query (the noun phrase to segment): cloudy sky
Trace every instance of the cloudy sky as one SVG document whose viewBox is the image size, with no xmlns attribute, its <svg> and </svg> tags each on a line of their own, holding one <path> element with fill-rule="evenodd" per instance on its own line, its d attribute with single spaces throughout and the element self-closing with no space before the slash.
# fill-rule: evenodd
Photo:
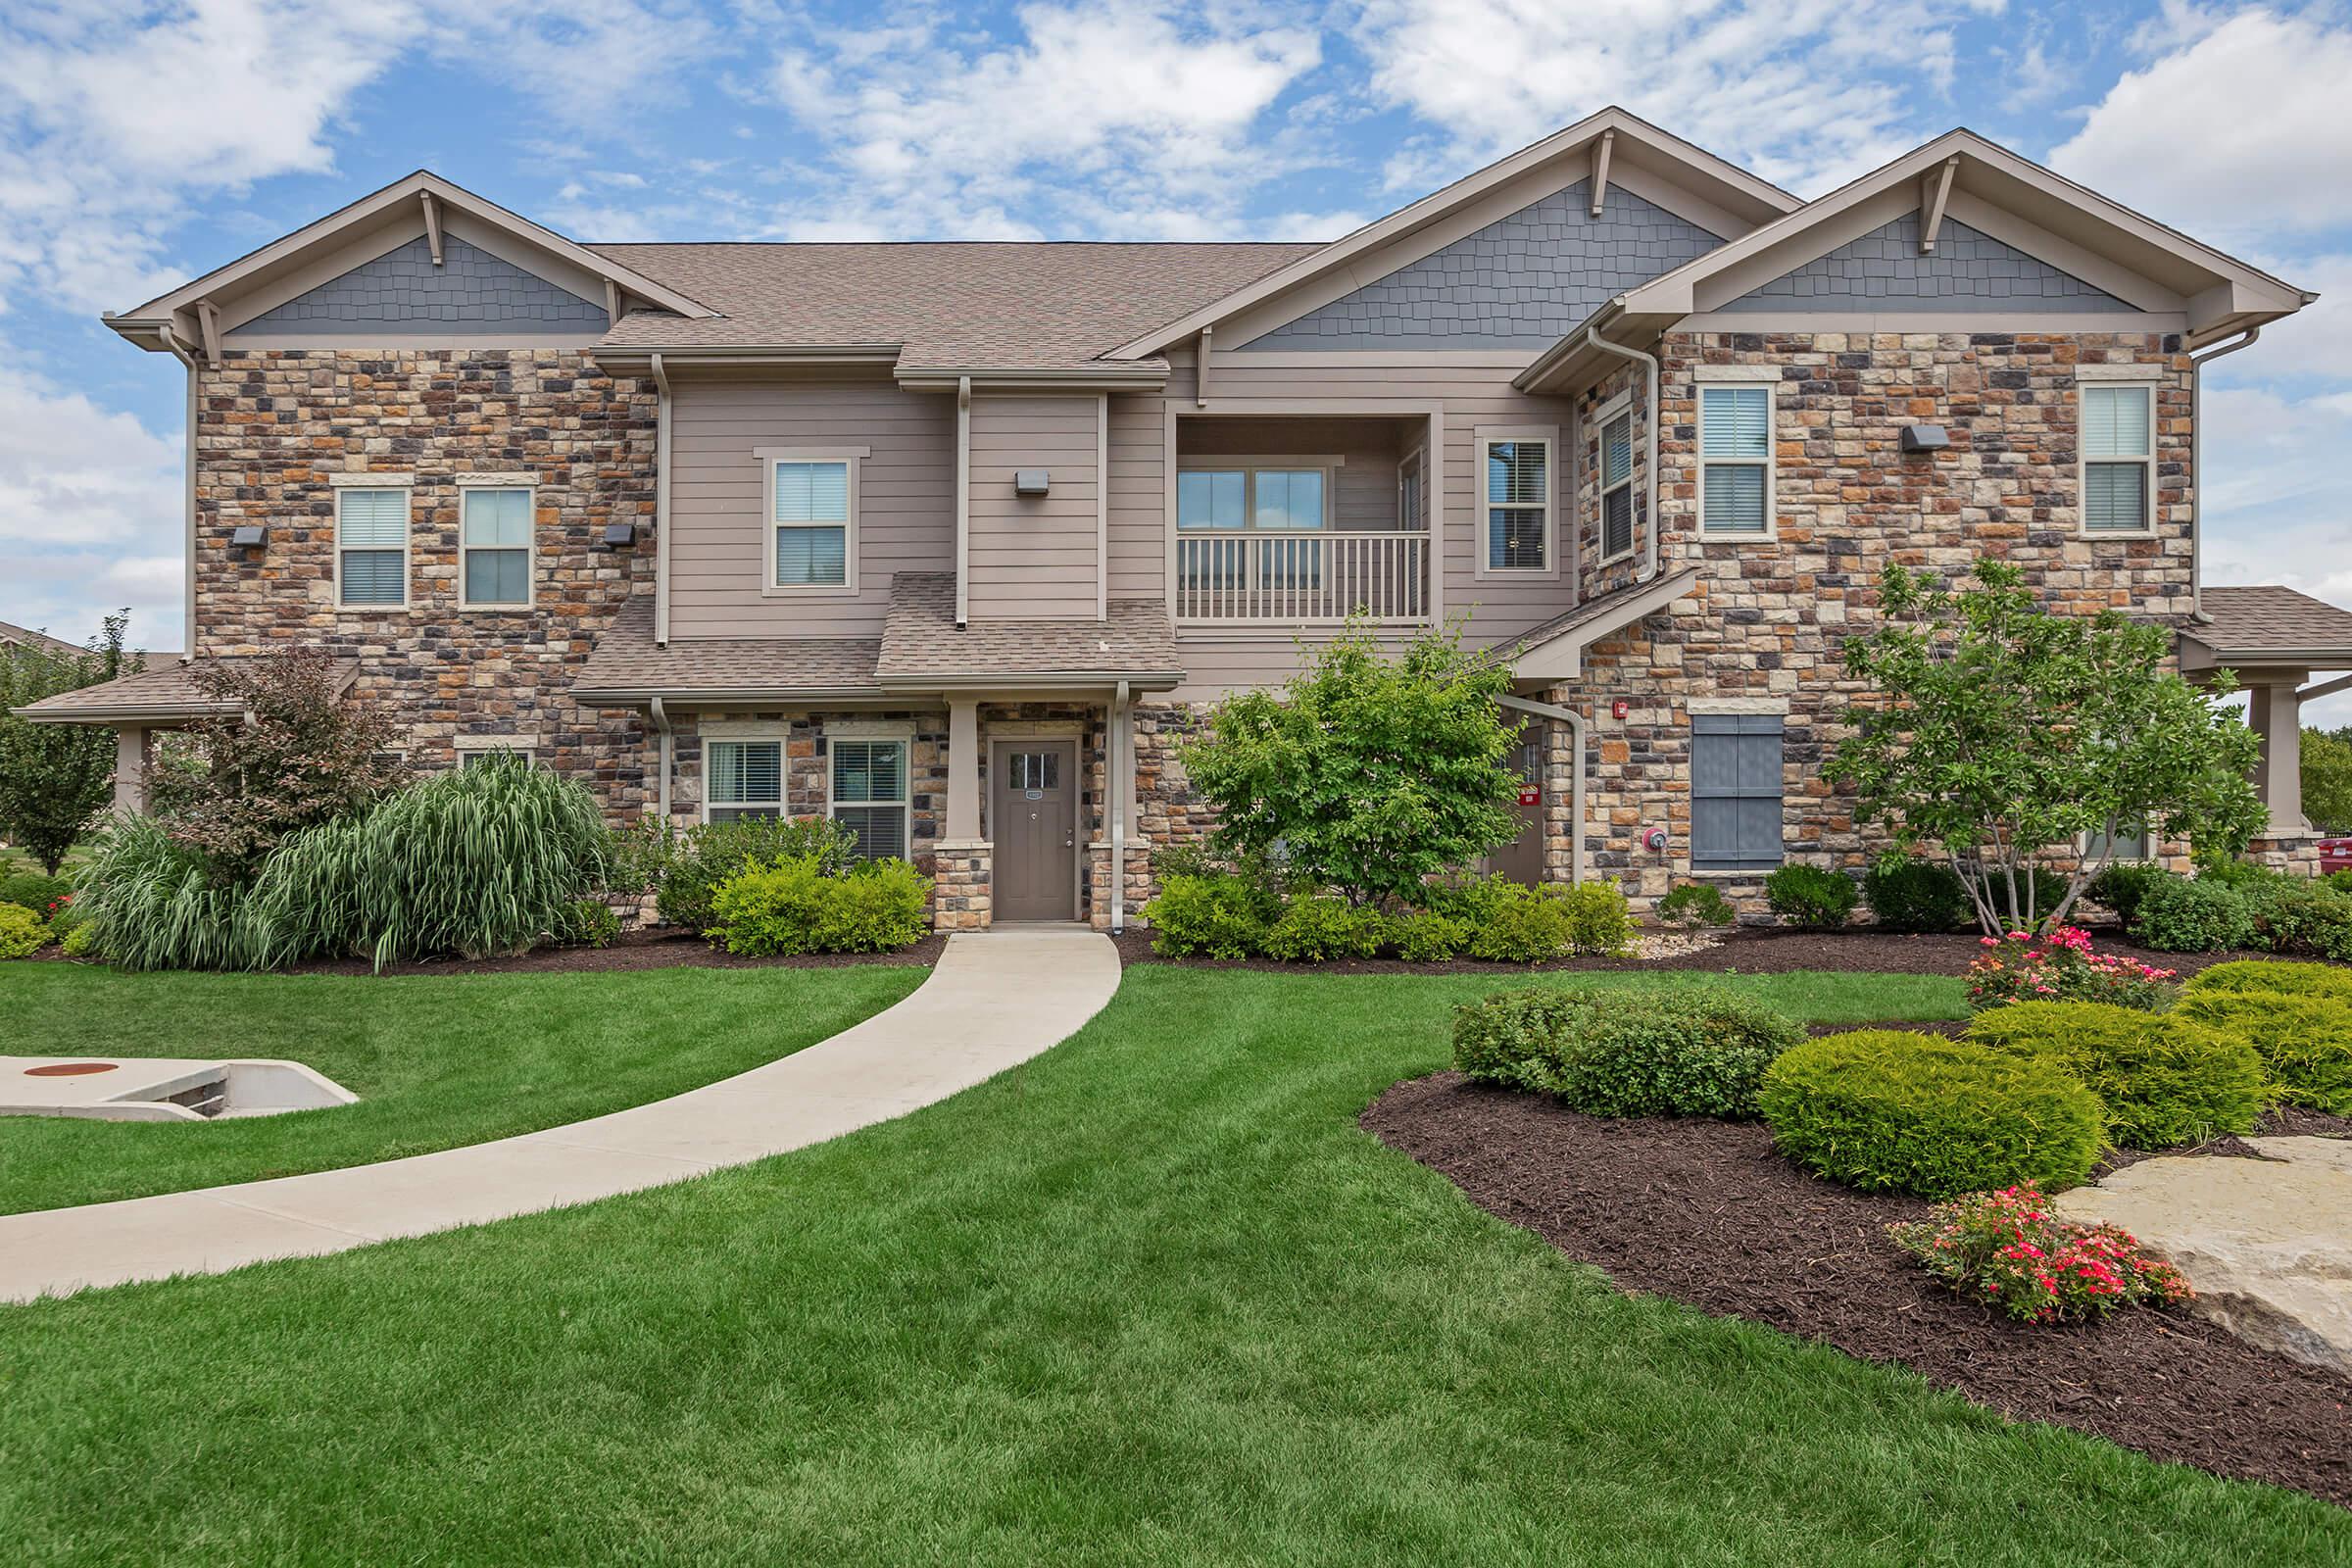
<svg viewBox="0 0 2352 1568">
<path fill-rule="evenodd" d="M 2044 4 L 2042 0 L 1765 0 L 1745 5 L 1632 0 L 1367 0 L 1330 5 L 1056 0 L 1014 6 L 584 0 L 550 8 L 514 0 L 11 0 L 0 18 L 0 617 L 81 638 L 111 607 L 130 606 L 138 641 L 178 647 L 180 370 L 117 341 L 97 321 L 421 166 L 586 240 L 924 237 L 1327 238 L 1608 103 L 1618 103 L 1803 195 L 1817 194 L 1954 124 L 1964 124 L 2328 298 L 2212 369 L 2206 401 L 2208 580 L 2283 582 L 2352 606 L 2352 506 L 2331 481 L 2352 433 L 2352 23 L 2344 7 Z"/>
</svg>

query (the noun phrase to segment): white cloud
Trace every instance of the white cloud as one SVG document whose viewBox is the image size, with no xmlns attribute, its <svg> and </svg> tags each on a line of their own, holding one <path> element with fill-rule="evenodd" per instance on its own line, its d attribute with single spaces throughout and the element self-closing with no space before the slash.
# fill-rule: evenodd
<svg viewBox="0 0 2352 1568">
<path fill-rule="evenodd" d="M 2259 9 L 2230 18 L 2141 71 L 2126 74 L 2092 110 L 2080 130 L 2050 155 L 2057 170 L 2139 210 L 2223 240 L 2295 229 L 2317 230 L 2352 221 L 2352 116 L 2344 96 L 2352 75 L 2352 32 L 2312 15 L 2283 16 Z"/>
</svg>

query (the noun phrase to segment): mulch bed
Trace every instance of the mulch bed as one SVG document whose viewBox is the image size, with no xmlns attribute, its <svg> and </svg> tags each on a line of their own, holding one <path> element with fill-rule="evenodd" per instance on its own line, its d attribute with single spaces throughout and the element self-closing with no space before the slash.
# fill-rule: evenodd
<svg viewBox="0 0 2352 1568">
<path fill-rule="evenodd" d="M 1698 953 L 1649 960 L 1583 957 L 1530 965 L 1465 959 L 1420 964 L 1397 959 L 1340 960 L 1321 964 L 1289 963 L 1270 959 L 1227 960 L 1162 957 L 1152 951 L 1152 932 L 1131 926 L 1117 938 L 1123 963 L 1178 963 L 1192 966 L 1328 973 L 1469 973 L 1523 974 L 1533 971 L 1671 971 L 1771 973 L 1804 970 L 1959 975 L 1984 951 L 1976 934 L 1900 935 L 1862 929 L 1824 931 L 1740 927 L 1725 934 L 1718 946 Z M 2210 965 L 2231 959 L 2276 957 L 2267 953 L 2164 954 L 2126 942 L 2119 928 L 2092 928 L 2098 950 L 2173 970 L 2184 977 Z"/>
<path fill-rule="evenodd" d="M 1362 1114 L 1365 1130 L 1455 1182 L 1476 1203 L 1611 1274 L 1621 1286 L 1749 1319 L 1869 1360 L 1898 1363 L 2009 1417 L 2053 1422 L 2226 1476 L 2275 1483 L 2352 1506 L 2352 1382 L 2251 1347 L 2180 1313 L 2127 1309 L 2099 1325 L 2020 1326 L 1940 1287 L 1884 1237 L 1886 1223 L 1923 1217 L 1929 1205 L 1915 1199 L 1862 1194 L 1810 1177 L 1775 1153 L 1760 1123 L 1587 1117 L 1544 1098 L 1485 1088 L 1449 1072 L 1396 1086 Z M 2352 1133 L 2352 1121 L 2323 1118 L 2274 1130 Z"/>
<path fill-rule="evenodd" d="M 948 939 L 937 933 L 906 949 L 875 954 L 820 954 L 760 958 L 736 956 L 710 947 L 706 940 L 667 927 L 623 933 L 606 948 L 544 948 L 518 956 L 478 959 L 445 959 L 386 965 L 383 975 L 434 975 L 514 973 L 597 972 L 680 967 L 736 968 L 805 968 L 874 964 L 934 965 Z M 286 973 L 363 975 L 374 973 L 371 963 L 359 959 L 318 960 L 288 967 Z"/>
</svg>

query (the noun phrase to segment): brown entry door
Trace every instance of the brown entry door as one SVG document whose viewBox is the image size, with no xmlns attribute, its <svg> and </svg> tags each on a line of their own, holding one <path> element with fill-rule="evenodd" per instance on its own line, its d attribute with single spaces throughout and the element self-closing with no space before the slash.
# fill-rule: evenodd
<svg viewBox="0 0 2352 1568">
<path fill-rule="evenodd" d="M 1072 740 L 998 741 L 992 751 L 990 771 L 992 790 L 990 828 L 994 847 L 994 918 L 998 921 L 1076 919 L 1076 745 Z"/>
<path fill-rule="evenodd" d="M 1494 851 L 1488 858 L 1489 869 L 1510 881 L 1532 885 L 1544 882 L 1543 779 L 1544 770 L 1540 721 L 1530 721 L 1510 761 L 1522 781 L 1517 807 L 1521 830 L 1514 841 Z"/>
</svg>

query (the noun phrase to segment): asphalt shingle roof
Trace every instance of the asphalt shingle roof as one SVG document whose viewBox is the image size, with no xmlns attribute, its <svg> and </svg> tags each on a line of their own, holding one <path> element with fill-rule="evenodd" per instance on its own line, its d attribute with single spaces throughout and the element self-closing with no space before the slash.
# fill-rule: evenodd
<svg viewBox="0 0 2352 1568">
<path fill-rule="evenodd" d="M 880 645 L 875 639 L 797 639 L 774 637 L 673 639 L 666 649 L 655 644 L 652 596 L 642 594 L 631 597 L 599 640 L 571 688 L 573 698 L 584 703 L 642 701 L 647 696 L 822 693 L 829 694 L 876 692 L 875 666 Z"/>
<path fill-rule="evenodd" d="M 1176 682 L 1183 674 L 1164 602 L 1154 600 L 1108 601 L 1104 621 L 1060 619 L 972 620 L 959 630 L 955 623 L 955 578 L 952 573 L 896 573 L 880 655 L 879 671 L 886 683 L 925 677 L 1006 677 L 1106 676 Z"/>
<path fill-rule="evenodd" d="M 185 717 L 204 712 L 236 711 L 235 704 L 219 702 L 206 694 L 196 678 L 203 669 L 237 663 L 237 659 L 211 659 L 185 663 L 172 662 L 40 700 L 16 711 L 29 717 L 66 722 L 100 722 Z M 356 659 L 339 659 L 331 666 L 339 688 L 348 687 L 358 675 L 359 663 Z"/>
<path fill-rule="evenodd" d="M 2185 635 L 2221 653 L 2236 655 L 2331 651 L 2352 657 L 2352 612 L 2278 584 L 2255 586 L 2206 586 L 2201 593 L 2202 607 L 2211 617 L 2210 623 L 2192 623 L 2182 628 Z"/>
</svg>

